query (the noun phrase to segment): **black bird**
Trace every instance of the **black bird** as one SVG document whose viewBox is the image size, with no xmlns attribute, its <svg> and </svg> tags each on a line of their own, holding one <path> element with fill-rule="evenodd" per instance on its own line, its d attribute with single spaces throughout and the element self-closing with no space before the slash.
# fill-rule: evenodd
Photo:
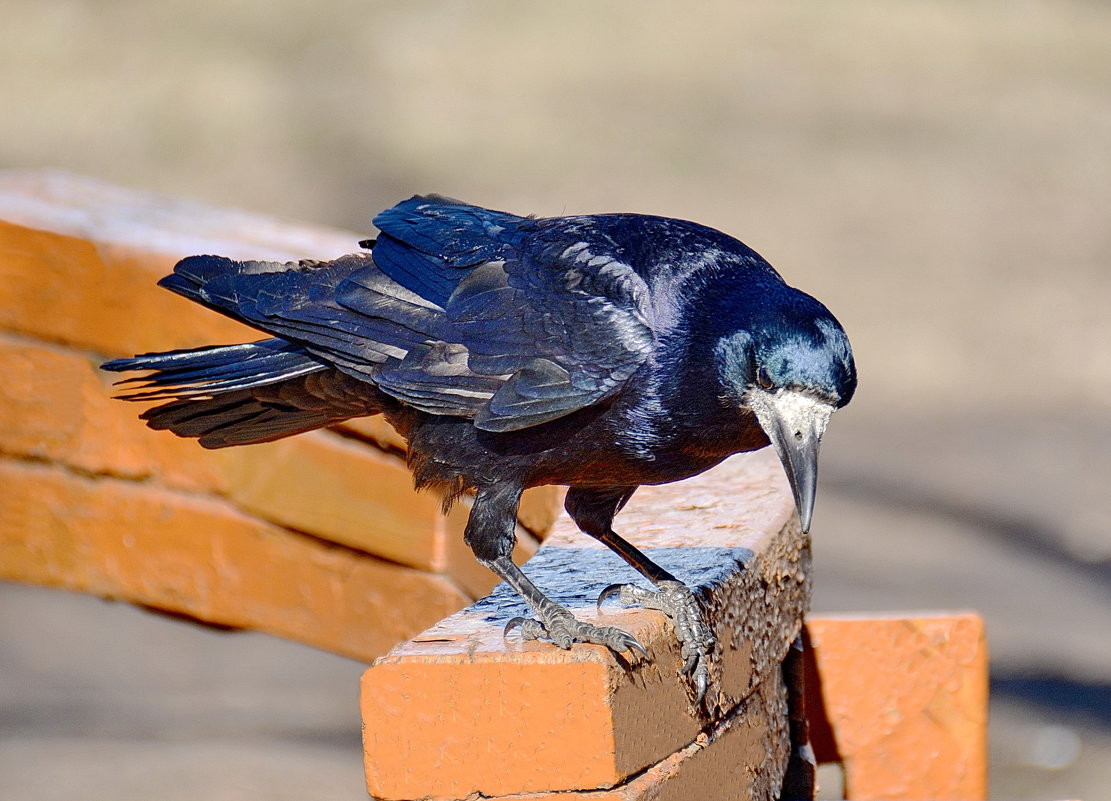
<svg viewBox="0 0 1111 801">
<path fill-rule="evenodd" d="M 521 491 L 540 484 L 567 485 L 566 509 L 581 529 L 610 547 L 653 583 L 655 591 L 627 586 L 621 596 L 670 614 L 699 697 L 705 693 L 712 636 L 689 589 L 612 531 L 613 518 L 640 485 L 672 482 L 703 472 L 732 454 L 774 445 L 790 480 L 804 531 L 810 527 L 819 443 L 832 412 L 849 402 L 857 383 L 851 348 L 843 328 L 820 302 L 787 284 L 762 257 L 735 238 L 691 222 L 633 213 L 535 219 L 489 210 L 437 196 L 417 196 L 377 215 L 378 239 L 359 243 L 367 251 L 326 262 L 271 263 L 204 256 L 185 258 L 159 285 L 272 335 L 258 342 L 143 355 L 107 362 L 103 369 L 154 371 L 132 380 L 128 399 L 169 401 L 142 414 L 150 427 L 197 439 L 208 449 L 263 442 L 379 412 L 408 440 L 408 460 L 418 488 L 437 487 L 449 503 L 468 489 L 476 495 L 464 538 L 479 560 L 522 595 L 538 619 L 509 621 L 528 638 L 546 637 L 564 649 L 576 642 L 600 643 L 616 650 L 644 650 L 626 631 L 584 624 L 545 596 L 510 559 Z"/>
</svg>

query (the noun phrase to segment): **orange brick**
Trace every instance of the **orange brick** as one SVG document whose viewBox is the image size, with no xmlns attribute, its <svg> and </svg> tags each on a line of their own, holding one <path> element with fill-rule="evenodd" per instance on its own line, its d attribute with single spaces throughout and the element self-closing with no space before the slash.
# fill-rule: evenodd
<svg viewBox="0 0 1111 801">
<path fill-rule="evenodd" d="M 626 628 L 648 649 L 652 659 L 624 666 L 604 647 L 579 645 L 565 652 L 548 643 L 522 643 L 515 637 L 504 640 L 501 627 L 520 608 L 505 591 L 451 617 L 380 658 L 364 676 L 362 699 L 369 790 L 376 797 L 395 799 L 420 797 L 461 798 L 476 792 L 488 795 L 610 788 L 680 750 L 698 736 L 703 725 L 693 713 L 687 685 L 677 676 L 681 663 L 671 627 L 659 613 L 642 610 L 593 610 L 595 594 L 619 574 L 621 563 L 562 518 L 526 571 L 581 619 Z M 799 629 L 808 598 L 807 541 L 798 528 L 790 495 L 774 455 L 759 453 L 736 458 L 711 473 L 678 485 L 642 489 L 618 519 L 622 531 L 644 548 L 682 547 L 654 555 L 683 578 L 685 564 L 702 579 L 701 590 L 709 595 L 708 616 L 723 642 L 712 668 L 720 694 L 709 699 L 722 712 L 737 708 L 778 666 Z M 404 731 L 420 731 L 420 737 L 397 737 Z M 491 765 L 490 753 L 507 756 Z"/>
<path fill-rule="evenodd" d="M 759 801 L 777 797 L 789 752 L 788 734 L 782 713 L 785 691 L 779 676 L 773 675 L 768 681 L 761 683 L 743 709 L 710 727 L 708 731 L 631 780 L 610 790 L 539 793 L 531 793 L 503 797 L 504 801 L 676 801 Z"/>
<path fill-rule="evenodd" d="M 342 431 L 355 433 L 361 438 L 367 439 L 383 449 L 403 452 L 407 450 L 407 441 L 381 416 L 357 418 L 338 424 L 336 428 Z"/>
<path fill-rule="evenodd" d="M 408 654 L 393 652 L 364 674 L 362 695 L 368 786 L 372 796 L 390 799 L 425 798 L 461 799 L 476 791 L 492 796 L 543 790 L 610 787 L 653 761 L 653 757 L 670 753 L 698 734 L 693 718 L 679 733 L 659 724 L 671 716 L 689 715 L 676 678 L 678 659 L 667 653 L 668 629 L 651 613 L 634 612 L 621 616 L 621 625 L 636 636 L 660 663 L 644 666 L 628 679 L 636 684 L 637 697 L 613 698 L 619 691 L 612 675 L 621 669 L 601 646 L 578 646 L 565 653 L 546 643 L 504 644 L 501 633 L 502 620 L 488 622 L 482 614 L 471 612 L 453 616 L 449 623 L 425 632 L 406 648 Z M 615 700 L 633 703 L 648 714 L 616 732 L 613 707 Z M 575 614 L 586 620 L 598 620 L 579 607 Z M 398 737 L 397 731 L 420 731 L 420 736 Z M 414 648 L 422 651 L 422 659 L 411 658 Z M 507 649 L 513 658 L 498 658 Z"/>
<path fill-rule="evenodd" d="M 467 599 L 446 579 L 388 563 L 279 528 L 234 511 L 226 504 L 114 479 L 91 480 L 43 465 L 0 460 L 0 577 L 69 588 L 157 607 L 219 624 L 258 629 L 366 661 L 464 604 Z"/>
<path fill-rule="evenodd" d="M 863 800 L 960 799 L 975 801 L 986 797 L 987 654 L 982 619 L 968 613 L 893 617 L 819 617 L 807 621 L 820 687 L 821 701 L 844 771 L 846 797 Z"/>
<path fill-rule="evenodd" d="M 437 571 L 443 569 L 440 500 L 434 493 L 415 493 L 410 473 L 400 459 L 328 434 L 309 434 L 265 444 L 222 450 L 217 454 L 223 473 L 223 491 L 243 508 L 273 522 L 301 530 L 411 566 Z"/>
<path fill-rule="evenodd" d="M 58 347 L 37 344 L 32 340 L 15 340 L 0 333 L 0 372 L 6 377 L 0 384 L 0 451 L 22 457 L 62 462 L 85 472 L 111 474 L 142 480 L 157 475 L 169 485 L 191 490 L 215 490 L 221 483 L 219 464 L 193 442 L 147 429 L 135 416 L 143 408 L 113 400 L 106 375 L 96 369 L 96 361 Z"/>
<path fill-rule="evenodd" d="M 606 709 L 583 704 L 582 697 L 590 698 L 601 664 L 594 661 L 588 669 L 571 670 L 568 662 L 553 660 L 520 666 L 502 664 L 488 672 L 483 686 L 453 685 L 430 679 L 425 672 L 406 677 L 401 665 L 394 665 L 394 705 L 418 703 L 431 712 L 421 727 L 423 738 L 382 737 L 367 742 L 367 750 L 374 750 L 378 758 L 368 762 L 368 783 L 373 796 L 385 799 L 400 798 L 454 799 L 471 798 L 472 773 L 481 773 L 484 787 L 519 786 L 523 773 L 529 773 L 533 786 L 568 788 L 537 792 L 512 792 L 482 798 L 529 801 L 753 801 L 776 797 L 789 752 L 784 688 L 777 672 L 760 684 L 745 705 L 618 786 L 593 790 L 600 782 L 615 784 L 607 772 L 609 755 L 584 750 L 582 742 L 613 736 Z M 438 736 L 437 727 L 449 718 L 473 716 L 482 726 L 491 723 L 488 708 L 500 706 L 502 716 L 496 728 L 475 732 L 489 747 L 483 756 L 467 752 L 468 743 L 455 740 L 434 755 L 421 748 L 419 739 Z M 458 780 L 454 786 L 431 787 L 424 770 L 438 770 L 443 765 L 454 767 Z M 410 767 L 407 785 L 388 784 L 397 777 L 370 773 L 390 763 Z M 549 709 L 556 706 L 570 736 L 551 731 Z M 534 701 L 522 710 L 512 709 L 504 700 L 519 698 L 523 689 Z M 650 739 L 659 734 L 647 725 L 638 735 Z M 441 672 L 453 670 L 451 663 L 440 665 Z M 629 742 L 618 742 L 614 748 L 630 748 Z M 385 707 L 378 711 L 388 716 L 396 713 Z M 538 761 L 530 757 L 539 751 L 545 757 Z"/>
<path fill-rule="evenodd" d="M 518 516 L 522 525 L 536 536 L 543 538 L 550 530 L 563 511 L 563 503 L 567 488 L 555 486 L 542 486 L 532 488 L 525 491 L 522 496 Z"/>
<path fill-rule="evenodd" d="M 154 282 L 170 271 L 178 255 L 133 252 L 107 248 L 82 239 L 0 222 L 0 328 L 111 355 L 125 355 L 157 349 L 165 350 L 199 344 L 261 338 L 258 333 L 157 288 Z"/>
</svg>

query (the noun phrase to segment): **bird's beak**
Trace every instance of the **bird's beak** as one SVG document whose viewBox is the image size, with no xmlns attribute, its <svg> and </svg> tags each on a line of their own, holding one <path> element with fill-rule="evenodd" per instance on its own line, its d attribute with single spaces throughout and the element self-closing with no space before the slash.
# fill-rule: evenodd
<svg viewBox="0 0 1111 801">
<path fill-rule="evenodd" d="M 792 489 L 803 532 L 809 532 L 817 486 L 817 465 L 820 442 L 834 407 L 805 393 L 782 389 L 775 392 L 755 390 L 750 394 L 749 404 L 780 458 Z"/>
</svg>

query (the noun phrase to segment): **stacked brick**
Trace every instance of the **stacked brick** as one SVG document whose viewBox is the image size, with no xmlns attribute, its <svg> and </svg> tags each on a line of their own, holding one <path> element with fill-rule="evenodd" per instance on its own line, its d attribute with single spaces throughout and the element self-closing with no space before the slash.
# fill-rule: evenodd
<svg viewBox="0 0 1111 801">
<path fill-rule="evenodd" d="M 435 496 L 414 493 L 396 435 L 381 420 L 362 420 L 339 431 L 321 431 L 273 443 L 212 452 L 163 432 L 151 432 L 135 417 L 142 407 L 112 400 L 111 378 L 96 368 L 106 358 L 156 350 L 257 339 L 256 333 L 154 286 L 184 254 L 215 252 L 241 258 L 289 259 L 331 257 L 353 249 L 359 236 L 174 201 L 56 174 L 0 173 L 0 512 L 0 577 L 73 589 L 130 601 L 217 624 L 268 631 L 367 661 L 488 591 L 495 581 L 475 563 L 461 540 L 466 503 L 444 516 Z M 559 503 L 553 492 L 532 493 L 522 515 L 538 533 L 550 524 Z M 519 557 L 535 551 L 536 538 L 522 527 Z"/>
<path fill-rule="evenodd" d="M 975 613 L 872 616 L 847 615 L 812 618 L 807 623 L 811 648 L 806 683 L 807 705 L 812 721 L 811 731 L 818 762 L 842 764 L 844 798 L 866 801 L 982 799 L 987 797 L 988 658 L 983 620 Z"/>
</svg>

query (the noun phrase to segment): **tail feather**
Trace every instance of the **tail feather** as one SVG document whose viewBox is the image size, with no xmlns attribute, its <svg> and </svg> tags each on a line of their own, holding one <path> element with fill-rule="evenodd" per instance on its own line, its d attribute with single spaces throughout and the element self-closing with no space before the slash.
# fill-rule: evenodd
<svg viewBox="0 0 1111 801">
<path fill-rule="evenodd" d="M 171 431 L 179 436 L 197 438 L 202 446 L 210 449 L 271 441 L 318 428 L 346 419 L 352 415 L 334 415 L 320 409 L 302 409 L 269 403 L 255 397 L 251 390 L 241 390 L 206 399 L 183 399 L 147 410 L 141 416 L 151 429 Z"/>
<path fill-rule="evenodd" d="M 314 372 L 329 369 L 330 365 L 316 358 L 297 345 L 278 339 L 269 339 L 258 342 L 147 354 L 109 361 L 102 365 L 102 369 L 118 372 L 137 370 L 152 370 L 153 374 L 121 380 L 117 385 L 124 389 L 124 398 L 131 400 L 152 400 L 214 394 L 278 383 Z"/>
<path fill-rule="evenodd" d="M 148 354 L 111 361 L 101 366 L 109 371 L 152 370 L 149 375 L 119 381 L 124 390 L 120 397 L 134 401 L 171 401 L 145 411 L 141 416 L 152 429 L 167 430 L 184 437 L 197 437 L 203 447 L 214 448 L 270 441 L 357 417 L 378 413 L 390 400 L 371 384 L 352 378 L 306 352 L 299 346 L 276 338 L 252 343 Z"/>
</svg>

